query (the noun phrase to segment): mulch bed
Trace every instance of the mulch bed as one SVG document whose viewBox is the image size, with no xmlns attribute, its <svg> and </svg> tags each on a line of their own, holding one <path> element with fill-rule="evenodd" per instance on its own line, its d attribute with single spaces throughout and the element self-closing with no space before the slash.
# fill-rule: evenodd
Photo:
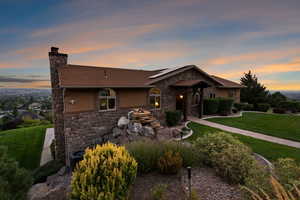
<svg viewBox="0 0 300 200">
<path fill-rule="evenodd" d="M 151 189 L 157 185 L 160 184 L 164 184 L 168 185 L 166 192 L 166 199 L 164 200 L 185 200 L 185 196 L 181 184 L 181 179 L 180 175 L 164 175 L 157 173 L 148 173 L 150 174 L 139 175 L 136 179 L 135 184 L 133 185 L 130 197 L 131 200 L 153 200 L 152 196 L 151 195 Z"/>
<path fill-rule="evenodd" d="M 201 200 L 242 200 L 242 193 L 241 191 L 237 185 L 231 185 L 227 183 L 215 174 L 214 170 L 210 168 L 193 168 L 192 171 L 192 187 L 197 193 Z M 182 182 L 187 191 L 188 189 L 188 180 L 187 173 L 186 171 L 183 175 Z"/>
<path fill-rule="evenodd" d="M 130 198 L 132 200 L 154 200 L 151 196 L 151 189 L 159 184 L 164 184 L 168 185 L 166 193 L 166 200 L 185 200 L 187 199 L 185 194 L 188 194 L 188 184 L 187 173 L 184 168 L 180 174 L 176 175 L 164 175 L 157 173 L 151 173 L 138 176 L 132 188 Z M 210 168 L 192 168 L 192 187 L 197 193 L 201 200 L 242 200 L 242 193 L 238 185 L 231 185 L 227 183 L 215 174 L 214 170 Z"/>
</svg>

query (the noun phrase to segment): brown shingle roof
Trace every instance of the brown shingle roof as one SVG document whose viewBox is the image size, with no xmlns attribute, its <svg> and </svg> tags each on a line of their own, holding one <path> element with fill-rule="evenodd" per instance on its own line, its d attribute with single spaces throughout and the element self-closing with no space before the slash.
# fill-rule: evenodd
<svg viewBox="0 0 300 200">
<path fill-rule="evenodd" d="M 60 86 L 63 87 L 151 87 L 145 83 L 148 82 L 148 77 L 155 74 L 159 73 L 160 70 L 151 71 L 141 70 L 123 69 L 119 68 L 99 67 L 84 66 L 74 65 L 67 65 L 58 69 L 60 80 Z"/>
<path fill-rule="evenodd" d="M 218 87 L 222 88 L 241 88 L 245 87 L 235 82 L 216 76 L 212 75 L 210 76 L 215 79 L 217 81 L 223 85 Z"/>
<path fill-rule="evenodd" d="M 98 67 L 90 66 L 72 65 L 68 64 L 68 65 L 58 68 L 60 86 L 66 88 L 88 88 L 113 87 L 117 88 L 122 87 L 152 87 L 152 84 L 156 83 L 156 82 L 190 69 L 194 68 L 201 72 L 206 76 L 215 81 L 218 86 L 216 87 L 231 88 L 239 88 L 244 87 L 239 84 L 219 77 L 210 75 L 200 69 L 196 66 L 192 65 L 176 68 L 176 69 L 167 71 L 166 69 L 162 70 L 140 70 L 119 68 L 107 67 Z M 195 80 L 186 80 L 181 84 L 187 85 L 195 84 Z"/>
</svg>

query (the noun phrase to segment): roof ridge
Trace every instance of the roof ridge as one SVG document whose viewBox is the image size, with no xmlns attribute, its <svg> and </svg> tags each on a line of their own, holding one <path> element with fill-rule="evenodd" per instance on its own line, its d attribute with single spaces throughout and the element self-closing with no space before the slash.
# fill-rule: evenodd
<svg viewBox="0 0 300 200">
<path fill-rule="evenodd" d="M 95 68 L 110 69 L 123 70 L 138 71 L 148 72 L 152 72 L 164 70 L 165 69 L 151 70 L 135 69 L 126 68 L 116 67 L 108 67 L 96 66 L 84 65 L 70 64 L 66 64 L 66 66 L 73 67 L 80 67 Z"/>
</svg>

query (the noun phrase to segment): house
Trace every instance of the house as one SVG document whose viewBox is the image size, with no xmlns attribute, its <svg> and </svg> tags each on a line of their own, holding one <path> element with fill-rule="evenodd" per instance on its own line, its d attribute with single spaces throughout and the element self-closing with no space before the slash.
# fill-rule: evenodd
<svg viewBox="0 0 300 200">
<path fill-rule="evenodd" d="M 40 111 L 42 106 L 41 103 L 35 102 L 33 103 L 31 103 L 28 107 L 29 110 L 38 111 Z"/>
<path fill-rule="evenodd" d="M 113 127 L 121 116 L 127 116 L 128 112 L 135 108 L 144 108 L 150 110 L 156 118 L 163 123 L 165 111 L 172 110 L 181 110 L 184 114 L 185 119 L 188 115 L 202 116 L 203 108 L 203 98 L 227 97 L 234 98 L 236 102 L 240 102 L 240 91 L 241 85 L 219 77 L 210 75 L 194 65 L 185 66 L 159 70 L 139 70 L 115 68 L 72 65 L 67 63 L 68 55 L 64 54 L 58 52 L 58 48 L 52 47 L 49 54 L 53 104 L 55 131 L 55 135 L 57 143 L 57 156 L 62 160 L 69 160 L 70 153 L 83 149 L 92 144 L 106 142 L 109 138 Z"/>
</svg>

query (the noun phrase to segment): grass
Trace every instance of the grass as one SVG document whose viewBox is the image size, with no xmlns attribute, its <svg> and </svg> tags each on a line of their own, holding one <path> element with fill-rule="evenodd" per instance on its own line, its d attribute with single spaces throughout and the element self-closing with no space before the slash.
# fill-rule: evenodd
<svg viewBox="0 0 300 200">
<path fill-rule="evenodd" d="M 277 137 L 296 141 L 300 141 L 300 116 L 292 115 L 275 114 L 253 113 L 249 113 L 245 112 L 242 117 L 232 118 L 216 118 L 206 119 L 209 121 L 233 127 L 252 131 L 257 132 L 268 135 Z"/>
<path fill-rule="evenodd" d="M 44 140 L 46 128 L 48 128 L 52 125 L 48 125 L 44 126 L 38 126 L 26 128 L 22 128 L 4 131 L 0 132 L 0 145 L 7 146 L 8 148 L 8 155 L 13 158 L 14 158 L 18 161 L 20 166 L 25 168 L 29 170 L 33 170 L 39 166 Z"/>
<path fill-rule="evenodd" d="M 254 152 L 259 154 L 271 161 L 275 161 L 279 158 L 285 158 L 287 157 L 295 159 L 299 164 L 300 162 L 300 149 L 278 144 L 265 141 L 246 136 L 236 134 L 228 132 L 222 131 L 222 130 L 206 126 L 192 122 L 188 124 L 189 128 L 193 128 L 194 134 L 190 137 L 187 140 L 191 142 L 195 141 L 198 137 L 200 137 L 204 134 L 206 134 L 218 132 L 224 132 L 232 135 L 251 148 Z"/>
</svg>

